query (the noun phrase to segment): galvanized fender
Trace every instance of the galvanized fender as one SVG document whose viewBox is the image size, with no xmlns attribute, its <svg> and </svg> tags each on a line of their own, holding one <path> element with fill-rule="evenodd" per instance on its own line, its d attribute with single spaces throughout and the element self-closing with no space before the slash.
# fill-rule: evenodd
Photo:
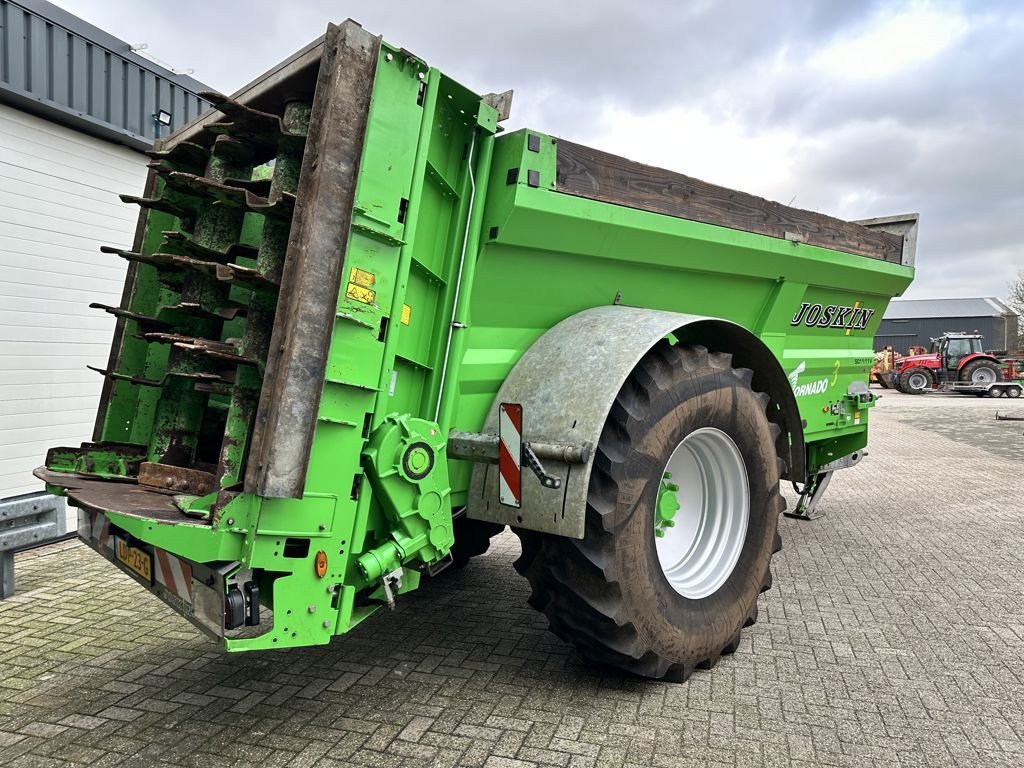
<svg viewBox="0 0 1024 768">
<path fill-rule="evenodd" d="M 623 306 L 605 306 L 585 310 L 563 320 L 540 337 L 515 365 L 500 388 L 482 431 L 497 434 L 500 403 L 520 403 L 523 407 L 523 440 L 596 446 L 614 400 L 631 371 L 657 342 L 672 333 L 681 343 L 702 344 L 713 351 L 732 352 L 734 365 L 752 369 L 754 389 L 770 395 L 769 418 L 783 428 L 777 446 L 789 469 L 787 476 L 803 479 L 805 461 L 802 425 L 793 391 L 777 358 L 755 334 L 732 322 L 715 318 Z M 521 507 L 505 506 L 498 501 L 498 467 L 492 463 L 475 465 L 467 506 L 467 517 L 575 538 L 584 536 L 585 509 L 594 451 L 590 451 L 586 463 L 572 465 L 546 460 L 545 471 L 563 479 L 560 489 L 545 488 L 524 466 Z"/>
</svg>

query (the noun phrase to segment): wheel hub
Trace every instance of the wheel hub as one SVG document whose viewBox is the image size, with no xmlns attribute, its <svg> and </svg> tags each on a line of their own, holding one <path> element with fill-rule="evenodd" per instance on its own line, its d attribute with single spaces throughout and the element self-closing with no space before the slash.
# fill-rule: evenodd
<svg viewBox="0 0 1024 768">
<path fill-rule="evenodd" d="M 656 513 L 655 535 L 660 538 L 664 537 L 666 529 L 674 527 L 673 518 L 680 508 L 680 504 L 677 497 L 679 486 L 670 482 L 672 473 L 666 472 L 663 476 L 658 498 Z"/>
<path fill-rule="evenodd" d="M 699 599 L 713 594 L 724 584 L 736 566 L 745 540 L 749 516 L 749 482 L 745 463 L 734 441 L 724 431 L 709 427 L 695 430 L 679 444 L 668 460 L 659 490 L 655 511 L 655 542 L 659 563 L 666 578 L 675 591 L 686 598 Z"/>
<path fill-rule="evenodd" d="M 981 367 L 974 370 L 972 374 L 972 383 L 979 384 L 987 384 L 995 382 L 995 375 L 991 368 Z"/>
</svg>

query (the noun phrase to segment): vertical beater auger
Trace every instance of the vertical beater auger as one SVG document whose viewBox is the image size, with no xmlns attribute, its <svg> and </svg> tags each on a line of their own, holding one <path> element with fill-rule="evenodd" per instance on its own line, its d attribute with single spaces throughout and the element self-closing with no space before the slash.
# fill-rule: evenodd
<svg viewBox="0 0 1024 768">
<path fill-rule="evenodd" d="M 220 94 L 203 93 L 229 120 L 208 125 L 197 139 L 150 152 L 156 183 L 149 197 L 122 196 L 124 200 L 170 217 L 158 234 L 148 230 L 141 253 L 105 248 L 135 263 L 135 280 L 152 282 L 150 292 L 134 294 L 128 307 L 97 307 L 136 324 L 134 339 L 145 342 L 145 369 L 164 368 L 160 380 L 144 380 L 158 392 L 151 395 L 153 426 L 138 473 L 154 487 L 177 491 L 184 481 L 189 493 L 216 494 L 209 512 L 214 516 L 240 490 L 249 433 L 258 402 L 273 326 L 310 113 L 310 102 L 300 99 L 286 101 L 281 116 L 258 111 Z M 124 379 L 121 371 L 103 372 L 115 381 Z"/>
</svg>

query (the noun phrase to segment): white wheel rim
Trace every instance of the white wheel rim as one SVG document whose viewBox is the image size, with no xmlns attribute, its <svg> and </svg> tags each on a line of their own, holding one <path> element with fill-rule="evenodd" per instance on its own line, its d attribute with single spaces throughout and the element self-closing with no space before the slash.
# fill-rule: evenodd
<svg viewBox="0 0 1024 768">
<path fill-rule="evenodd" d="M 996 379 L 994 372 L 991 368 L 981 367 L 973 371 L 972 376 L 972 383 L 981 384 L 985 384 L 994 383 Z"/>
<path fill-rule="evenodd" d="M 909 378 L 908 383 L 911 389 L 924 389 L 927 385 L 927 378 L 922 374 L 918 373 L 916 374 L 912 374 Z"/>
<path fill-rule="evenodd" d="M 707 426 L 692 432 L 674 450 L 664 470 L 672 477 L 667 481 L 679 487 L 674 495 L 680 507 L 672 518 L 672 526 L 661 528 L 662 535 L 655 538 L 658 559 L 665 577 L 676 592 L 689 599 L 700 599 L 715 593 L 728 579 L 738 562 L 747 532 L 750 505 L 749 482 L 745 463 L 734 441 L 725 432 Z"/>
</svg>

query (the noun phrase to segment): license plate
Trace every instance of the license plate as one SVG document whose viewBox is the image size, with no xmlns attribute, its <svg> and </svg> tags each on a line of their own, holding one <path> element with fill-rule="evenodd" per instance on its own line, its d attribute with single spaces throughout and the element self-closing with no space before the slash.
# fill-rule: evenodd
<svg viewBox="0 0 1024 768">
<path fill-rule="evenodd" d="M 123 538 L 117 538 L 115 551 L 117 560 L 138 575 L 151 584 L 153 580 L 153 562 L 151 554 L 139 548 L 130 546 Z"/>
</svg>

